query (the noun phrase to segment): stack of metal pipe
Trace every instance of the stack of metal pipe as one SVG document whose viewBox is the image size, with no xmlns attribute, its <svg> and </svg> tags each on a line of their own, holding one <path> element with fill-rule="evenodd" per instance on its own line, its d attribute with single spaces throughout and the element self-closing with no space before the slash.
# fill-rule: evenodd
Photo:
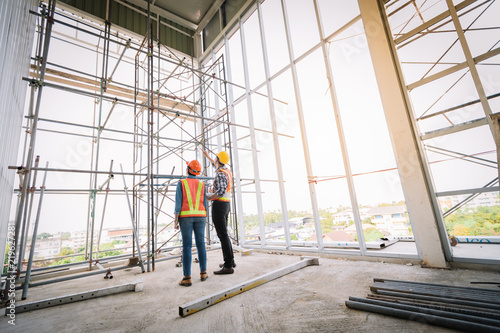
<svg viewBox="0 0 500 333">
<path fill-rule="evenodd" d="M 372 293 L 365 298 L 350 296 L 346 303 L 347 307 L 396 317 L 428 324 L 470 332 L 500 332 L 500 290 L 476 288 L 417 282 L 383 279 L 375 278 L 374 283 L 370 288 Z"/>
</svg>

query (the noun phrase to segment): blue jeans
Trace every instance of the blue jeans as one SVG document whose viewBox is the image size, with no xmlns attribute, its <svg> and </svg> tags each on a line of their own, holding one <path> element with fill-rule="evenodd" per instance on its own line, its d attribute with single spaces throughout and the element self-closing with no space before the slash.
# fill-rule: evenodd
<svg viewBox="0 0 500 333">
<path fill-rule="evenodd" d="M 204 236 L 205 233 L 206 217 L 186 217 L 182 218 L 179 218 L 179 222 L 182 238 L 183 245 L 182 256 L 183 272 L 184 276 L 191 276 L 192 248 L 192 235 L 194 230 L 196 247 L 198 252 L 198 257 L 200 268 L 200 272 L 206 272 L 206 252 Z"/>
</svg>

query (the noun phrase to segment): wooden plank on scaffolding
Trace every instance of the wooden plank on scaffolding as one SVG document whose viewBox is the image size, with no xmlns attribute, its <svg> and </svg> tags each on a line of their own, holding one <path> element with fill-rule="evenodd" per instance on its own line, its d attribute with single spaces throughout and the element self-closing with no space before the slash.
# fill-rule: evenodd
<svg viewBox="0 0 500 333">
<path fill-rule="evenodd" d="M 45 81 L 63 84 L 91 91 L 93 93 L 100 90 L 100 80 L 91 79 L 57 70 L 51 69 L 46 69 Z M 169 108 L 181 111 L 190 112 L 196 110 L 191 103 L 184 101 L 177 101 L 172 99 L 161 97 L 160 100 L 160 108 Z M 133 89 L 123 88 L 109 83 L 106 88 L 106 93 L 110 95 L 114 95 L 131 100 L 134 100 L 134 93 Z M 147 102 L 147 93 L 139 93 L 136 99 L 140 102 Z M 30 72 L 30 77 L 36 77 L 35 72 Z M 34 70 L 35 66 L 31 65 L 32 69 Z"/>
<path fill-rule="evenodd" d="M 237 295 L 268 282 L 300 269 L 307 266 L 314 265 L 319 265 L 319 258 L 315 257 L 302 257 L 301 261 L 260 276 L 216 293 L 196 300 L 183 305 L 179 307 L 179 314 L 182 318 L 192 314 L 223 301 L 229 298 Z"/>
<path fill-rule="evenodd" d="M 44 308 L 82 301 L 99 297 L 106 296 L 128 291 L 139 292 L 143 290 L 143 282 L 139 280 L 134 283 L 124 284 L 106 288 L 87 291 L 43 300 L 20 304 L 15 307 L 15 312 L 16 314 Z M 5 316 L 9 315 L 11 309 L 6 308 Z"/>
</svg>

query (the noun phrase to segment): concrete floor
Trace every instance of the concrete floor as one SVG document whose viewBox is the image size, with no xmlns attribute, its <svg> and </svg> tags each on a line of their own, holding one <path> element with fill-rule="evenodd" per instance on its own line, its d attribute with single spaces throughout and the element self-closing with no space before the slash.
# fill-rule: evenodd
<svg viewBox="0 0 500 333">
<path fill-rule="evenodd" d="M 500 281 L 500 272 L 462 269 L 429 269 L 403 262 L 399 263 L 369 262 L 326 258 L 320 257 L 320 266 L 308 266 L 224 301 L 184 318 L 178 317 L 179 306 L 298 261 L 301 256 L 283 255 L 255 251 L 249 257 L 236 254 L 237 268 L 234 275 L 216 276 L 211 273 L 217 268 L 222 256 L 219 250 L 208 252 L 208 281 L 200 282 L 198 264 L 193 264 L 193 285 L 187 288 L 176 285 L 182 276 L 182 268 L 175 267 L 176 259 L 157 263 L 156 271 L 142 274 L 138 267 L 115 272 L 112 280 L 104 280 L 103 274 L 30 289 L 26 302 L 44 299 L 143 280 L 144 288 L 143 292 L 127 292 L 95 299 L 17 314 L 14 326 L 8 324 L 9 317 L 0 316 L 0 332 L 197 332 L 397 332 L 453 332 L 453 330 L 428 325 L 424 323 L 405 320 L 346 308 L 344 301 L 350 296 L 366 297 L 374 277 L 445 284 L 470 287 L 470 281 Z M 17 304 L 21 304 L 19 292 Z M 496 286 L 488 287 L 498 290 Z"/>
</svg>

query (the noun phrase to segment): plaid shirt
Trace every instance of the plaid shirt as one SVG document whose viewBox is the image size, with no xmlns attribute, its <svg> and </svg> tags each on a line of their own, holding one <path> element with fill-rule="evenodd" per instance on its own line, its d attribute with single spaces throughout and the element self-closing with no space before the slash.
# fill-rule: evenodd
<svg viewBox="0 0 500 333">
<path fill-rule="evenodd" d="M 214 193 L 219 197 L 224 197 L 225 194 L 228 186 L 228 180 L 224 173 L 222 172 L 217 172 L 220 169 L 226 167 L 221 167 L 216 170 L 216 175 L 214 181 L 213 185 Z"/>
</svg>

